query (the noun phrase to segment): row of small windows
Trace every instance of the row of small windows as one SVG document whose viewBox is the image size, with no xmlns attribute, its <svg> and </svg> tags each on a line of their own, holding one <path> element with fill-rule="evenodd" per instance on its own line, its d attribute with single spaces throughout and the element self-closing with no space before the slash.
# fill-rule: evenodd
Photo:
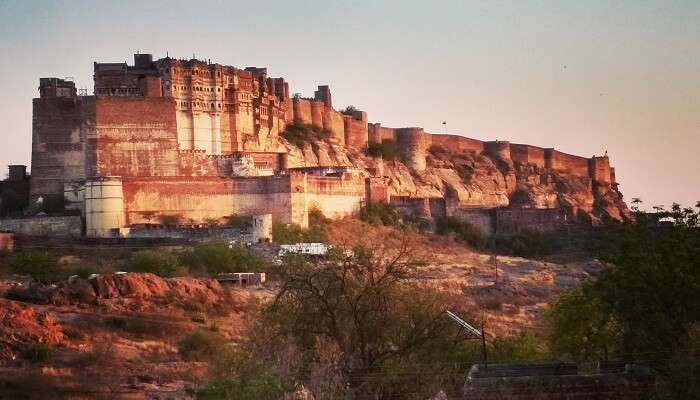
<svg viewBox="0 0 700 400">
<path fill-rule="evenodd" d="M 192 75 L 197 76 L 207 77 L 211 77 L 212 75 L 209 71 L 197 70 L 192 70 L 191 73 Z M 178 75 L 181 71 L 177 69 L 172 69 L 168 68 L 167 71 L 168 74 Z M 217 77 L 221 77 L 221 72 L 217 70 L 216 75 Z M 189 74 L 188 70 L 182 70 L 186 73 L 184 74 Z"/>
<path fill-rule="evenodd" d="M 99 94 L 140 94 L 141 92 L 139 88 L 120 88 L 116 89 L 112 88 L 107 88 L 109 89 L 98 89 L 97 92 Z"/>
<path fill-rule="evenodd" d="M 195 86 L 194 89 L 195 91 L 199 91 L 214 92 L 213 88 L 211 88 Z M 192 86 L 187 86 L 181 85 L 180 87 L 179 85 L 179 90 L 183 91 L 186 90 L 190 90 Z M 173 90 L 176 91 L 178 90 L 178 86 L 176 85 L 177 86 L 173 86 Z M 217 88 L 217 92 L 221 92 L 221 88 Z"/>
<path fill-rule="evenodd" d="M 180 107 L 189 107 L 190 105 L 200 107 L 198 106 L 206 107 L 206 103 L 196 102 L 191 102 L 193 103 L 187 102 L 179 102 Z M 210 103 L 210 107 L 211 109 L 215 109 L 215 103 Z M 218 108 L 221 109 L 222 107 L 221 103 L 217 103 Z"/>
</svg>

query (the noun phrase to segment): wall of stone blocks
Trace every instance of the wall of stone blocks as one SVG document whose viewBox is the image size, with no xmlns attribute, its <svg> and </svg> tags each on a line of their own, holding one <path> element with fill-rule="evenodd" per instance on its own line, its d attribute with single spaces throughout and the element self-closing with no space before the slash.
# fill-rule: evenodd
<svg viewBox="0 0 700 400">
<path fill-rule="evenodd" d="M 431 134 L 431 141 L 432 145 L 439 146 L 449 150 L 453 150 L 459 152 L 470 152 L 481 153 L 484 149 L 484 142 L 478 140 L 456 135 L 438 134 Z"/>
<path fill-rule="evenodd" d="M 315 127 L 322 129 L 324 128 L 323 120 L 323 116 L 325 109 L 325 104 L 321 101 L 310 101 L 311 120 L 311 124 Z"/>
<path fill-rule="evenodd" d="M 323 117 L 323 128 L 331 132 L 331 136 L 340 144 L 345 144 L 345 126 L 344 119 L 342 114 L 329 107 L 325 107 Z"/>
<path fill-rule="evenodd" d="M 366 148 L 368 140 L 368 125 L 366 120 L 357 119 L 353 117 L 345 115 L 343 116 L 344 122 L 345 144 L 349 147 L 353 147 L 357 149 L 362 149 Z"/>
<path fill-rule="evenodd" d="M 563 212 L 559 208 L 549 209 L 536 209 L 532 208 L 528 209 L 522 208 L 500 208 L 495 210 L 495 226 L 497 233 L 510 234 L 523 231 L 538 232 L 549 232 L 554 231 L 562 227 L 566 222 L 566 218 Z"/>
<path fill-rule="evenodd" d="M 483 235 L 486 236 L 492 236 L 495 232 L 495 215 L 492 209 L 477 209 L 455 208 L 448 208 L 447 213 L 448 216 L 453 217 L 461 221 L 469 223 Z"/>
<path fill-rule="evenodd" d="M 55 237 L 78 238 L 82 236 L 82 218 L 78 215 L 71 215 L 69 216 L 47 216 L 26 218 L 10 219 L 0 219 L 0 230 L 13 232 L 17 235 L 26 236 L 46 236 Z"/>
<path fill-rule="evenodd" d="M 605 184 L 609 184 L 614 182 L 612 176 L 613 176 L 608 157 L 594 157 L 589 160 L 589 168 L 592 179 L 600 183 Z"/>
<path fill-rule="evenodd" d="M 276 221 L 288 221 L 291 207 L 290 199 L 289 176 L 277 177 L 241 178 L 226 179 L 210 177 L 187 180 L 180 177 L 168 178 L 143 178 L 127 179 L 123 180 L 125 209 L 128 224 L 148 223 L 148 215 L 155 211 L 158 216 L 166 215 L 179 217 L 183 223 L 190 220 L 201 222 L 211 218 L 215 219 L 234 214 L 254 214 L 271 213 Z"/>
<path fill-rule="evenodd" d="M 95 106 L 94 97 L 76 97 L 72 98 L 54 97 L 33 99 L 32 150 L 32 175 L 30 193 L 31 198 L 35 199 L 40 196 L 53 196 L 57 198 L 62 196 L 64 182 L 77 179 L 84 179 L 86 175 L 86 162 L 85 144 L 88 137 L 94 136 L 95 116 Z"/>
<path fill-rule="evenodd" d="M 193 179 L 186 179 L 181 177 L 145 178 L 131 178 L 123 180 L 125 210 L 128 224 L 157 223 L 161 216 L 177 216 L 183 224 L 189 221 L 202 222 L 208 219 L 215 219 L 234 214 L 249 215 L 270 213 L 276 223 L 294 223 L 304 226 L 308 224 L 307 213 L 309 209 L 318 208 L 329 218 L 338 218 L 358 212 L 365 195 L 364 181 L 359 178 L 320 177 L 301 174 L 248 178 L 226 178 L 204 177 Z"/>
<path fill-rule="evenodd" d="M 311 108 L 311 100 L 296 98 L 292 99 L 293 109 L 293 120 L 295 123 L 311 125 L 313 121 L 312 117 Z"/>
<path fill-rule="evenodd" d="M 534 146 L 519 144 L 510 144 L 511 157 L 514 162 L 518 162 L 522 164 L 528 164 L 537 166 L 539 168 L 545 168 L 545 150 L 542 148 Z"/>
<path fill-rule="evenodd" d="M 96 100 L 96 141 L 95 145 L 96 161 L 96 176 L 178 176 L 178 150 L 177 129 L 173 100 L 169 98 L 133 98 L 103 97 Z"/>
<path fill-rule="evenodd" d="M 506 141 L 490 141 L 484 143 L 484 152 L 490 156 L 494 158 L 502 160 L 507 162 L 511 161 L 511 150 L 510 143 Z"/>
<path fill-rule="evenodd" d="M 546 149 L 546 160 L 547 166 L 557 171 L 562 171 L 577 176 L 589 176 L 589 160 L 586 158 L 565 153 L 552 149 Z"/>
<path fill-rule="evenodd" d="M 422 128 L 414 128 L 402 128 L 396 129 L 396 140 L 402 156 L 402 159 L 406 166 L 416 171 L 423 171 L 426 167 L 426 161 L 427 151 L 432 142 L 431 135 L 425 133 Z"/>
</svg>

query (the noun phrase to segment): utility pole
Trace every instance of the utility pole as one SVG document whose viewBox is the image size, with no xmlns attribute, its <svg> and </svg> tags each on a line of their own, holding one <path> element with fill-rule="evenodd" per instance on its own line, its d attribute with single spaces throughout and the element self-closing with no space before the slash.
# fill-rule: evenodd
<svg viewBox="0 0 700 400">
<path fill-rule="evenodd" d="M 485 331 L 485 319 L 482 318 L 481 332 L 482 348 L 484 365 L 484 369 L 487 370 L 488 368 L 487 350 L 486 346 Z"/>
</svg>

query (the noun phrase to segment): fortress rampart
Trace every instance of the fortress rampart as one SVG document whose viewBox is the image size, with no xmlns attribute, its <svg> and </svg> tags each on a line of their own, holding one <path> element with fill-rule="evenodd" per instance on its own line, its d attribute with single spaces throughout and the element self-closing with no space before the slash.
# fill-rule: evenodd
<svg viewBox="0 0 700 400">
<path fill-rule="evenodd" d="M 413 127 L 411 128 L 401 128 L 396 130 L 396 140 L 401 152 L 402 158 L 405 164 L 410 168 L 417 171 L 423 171 L 426 167 L 426 159 L 427 151 L 430 146 L 430 135 L 425 133 L 422 128 Z"/>
<path fill-rule="evenodd" d="M 567 154 L 554 149 L 500 141 L 482 141 L 458 135 L 431 134 L 418 127 L 392 128 L 368 122 L 367 113 L 359 110 L 336 111 L 333 107 L 330 87 L 319 85 L 312 98 L 289 97 L 289 84 L 282 78 L 269 78 L 266 68 L 250 67 L 243 69 L 196 60 L 158 59 L 146 54 L 137 54 L 132 65 L 125 63 L 94 63 L 95 93 L 91 96 L 78 96 L 73 81 L 54 78 L 40 78 L 39 98 L 33 100 L 31 200 L 42 198 L 76 210 L 103 204 L 101 199 L 87 201 L 86 190 L 102 190 L 107 178 L 111 190 L 120 186 L 123 197 L 110 203 L 111 215 L 124 215 L 117 223 L 93 220 L 94 235 L 108 235 L 134 224 L 146 224 L 155 216 L 173 216 L 199 222 L 236 214 L 272 214 L 274 222 L 308 224 L 308 210 L 316 207 L 332 218 L 355 213 L 364 201 L 390 202 L 389 185 L 383 179 L 384 164 L 379 158 L 368 161 L 362 176 L 345 173 L 333 176 L 323 176 L 289 170 L 290 156 L 285 143 L 277 137 L 291 122 L 328 130 L 333 145 L 344 145 L 349 151 L 336 159 L 350 160 L 364 153 L 370 143 L 395 140 L 401 161 L 418 175 L 428 168 L 426 159 L 431 146 L 440 146 L 453 152 L 483 154 L 507 165 L 529 165 L 542 170 L 586 178 L 599 185 L 616 185 L 615 172 L 607 156 L 588 158 Z M 395 203 L 428 216 L 442 215 L 446 200 L 394 199 Z M 351 161 L 335 161 L 325 153 L 302 155 L 317 160 L 309 164 L 335 167 L 334 162 L 346 165 Z M 122 202 L 123 214 L 114 205 Z"/>
<path fill-rule="evenodd" d="M 473 152 L 478 154 L 484 151 L 484 142 L 478 140 L 456 135 L 436 134 L 431 134 L 431 141 L 432 145 L 439 146 L 448 149 L 453 149 L 459 152 Z"/>
</svg>

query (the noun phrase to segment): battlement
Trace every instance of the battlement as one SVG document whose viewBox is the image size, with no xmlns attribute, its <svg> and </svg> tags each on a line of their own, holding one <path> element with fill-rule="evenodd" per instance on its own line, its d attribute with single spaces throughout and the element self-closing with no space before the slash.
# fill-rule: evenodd
<svg viewBox="0 0 700 400">
<path fill-rule="evenodd" d="M 57 97 L 70 98 L 75 98 L 77 95 L 75 84 L 72 80 L 51 77 L 49 78 L 40 78 L 39 90 L 41 98 L 53 98 Z"/>
</svg>

